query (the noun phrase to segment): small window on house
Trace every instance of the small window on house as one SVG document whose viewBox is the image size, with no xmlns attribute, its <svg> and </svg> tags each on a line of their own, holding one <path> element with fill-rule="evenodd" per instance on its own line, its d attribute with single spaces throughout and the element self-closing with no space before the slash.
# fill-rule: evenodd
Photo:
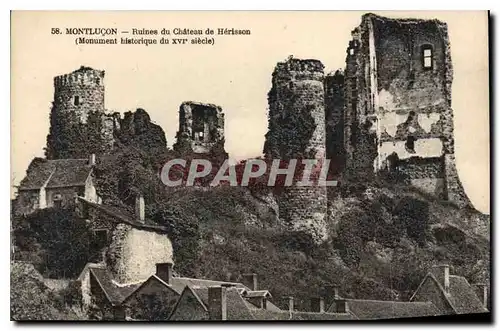
<svg viewBox="0 0 500 331">
<path fill-rule="evenodd" d="M 80 105 L 80 100 L 79 96 L 74 96 L 74 105 L 76 106 Z"/>
<path fill-rule="evenodd" d="M 60 208 L 62 205 L 62 198 L 61 194 L 54 194 L 53 199 L 53 204 L 55 208 Z"/>
<path fill-rule="evenodd" d="M 422 46 L 422 56 L 423 68 L 426 69 L 431 69 L 433 65 L 433 53 L 432 46 L 430 45 L 426 45 Z"/>
</svg>

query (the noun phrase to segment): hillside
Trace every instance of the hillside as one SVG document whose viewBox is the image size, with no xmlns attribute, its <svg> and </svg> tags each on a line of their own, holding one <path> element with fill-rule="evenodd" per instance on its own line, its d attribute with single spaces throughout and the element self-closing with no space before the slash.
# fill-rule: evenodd
<svg viewBox="0 0 500 331">
<path fill-rule="evenodd" d="M 167 188 L 159 180 L 154 165 L 145 164 L 147 157 L 136 155 L 124 149 L 113 160 L 109 159 L 98 165 L 101 193 L 106 200 L 132 209 L 133 192 L 144 192 L 147 203 L 147 213 L 150 218 L 170 228 L 174 247 L 177 272 L 185 275 L 216 279 L 237 280 L 241 272 L 254 272 L 258 274 L 261 287 L 269 289 L 276 299 L 288 295 L 306 299 L 326 285 L 339 284 L 344 295 L 357 298 L 388 299 L 395 298 L 408 299 L 432 264 L 444 262 L 450 263 L 453 273 L 465 276 L 472 281 L 489 277 L 489 217 L 471 209 L 460 209 L 449 203 L 437 200 L 416 190 L 379 179 L 364 179 L 357 182 L 344 182 L 336 190 L 330 202 L 328 230 L 330 239 L 317 247 L 308 235 L 301 233 L 289 233 L 277 215 L 276 204 L 272 194 L 252 191 L 247 188 L 225 186 L 212 188 Z M 306 308 L 308 301 L 298 301 L 298 307 Z M 115 183 L 114 192 L 106 183 Z M 128 187 L 125 195 L 118 187 Z"/>
<path fill-rule="evenodd" d="M 363 197 L 349 196 L 335 200 L 331 209 L 330 240 L 319 246 L 315 246 L 311 238 L 303 234 L 289 234 L 276 217 L 272 206 L 252 196 L 246 189 L 225 187 L 217 188 L 207 191 L 187 189 L 177 191 L 175 200 L 168 202 L 197 221 L 197 242 L 190 247 L 197 247 L 184 259 L 177 258 L 177 267 L 181 273 L 217 279 L 237 280 L 240 272 L 257 272 L 262 288 L 268 288 L 276 298 L 289 295 L 299 298 L 308 298 L 324 286 L 330 284 L 340 285 L 344 295 L 357 298 L 385 299 L 398 298 L 402 300 L 409 298 L 431 265 L 441 262 L 451 263 L 453 273 L 463 275 L 472 280 L 484 277 L 480 274 L 484 267 L 489 265 L 489 242 L 487 238 L 475 233 L 471 224 L 477 215 L 473 212 L 466 212 L 431 201 L 410 191 L 406 194 L 396 193 L 387 188 L 378 188 L 374 186 L 366 188 L 371 192 Z"/>
<path fill-rule="evenodd" d="M 465 276 L 472 282 L 489 279 L 489 217 L 471 209 L 460 209 L 453 205 L 391 181 L 374 178 L 343 179 L 331 192 L 327 230 L 329 239 L 318 246 L 307 233 L 291 233 L 280 218 L 275 195 L 259 186 L 248 188 L 226 186 L 170 188 L 161 183 L 158 174 L 166 160 L 182 156 L 166 148 L 163 131 L 140 130 L 137 125 L 129 128 L 130 134 L 121 136 L 116 148 L 108 155 L 98 158 L 95 171 L 97 189 L 105 204 L 119 206 L 132 212 L 137 193 L 143 194 L 146 202 L 146 216 L 167 228 L 173 245 L 176 272 L 184 276 L 225 280 L 240 280 L 241 273 L 254 272 L 259 276 L 259 287 L 269 289 L 277 304 L 283 296 L 295 296 L 297 309 L 308 309 L 308 298 L 317 295 L 324 286 L 338 284 L 343 296 L 359 299 L 407 300 L 432 265 L 445 262 L 451 264 L 451 273 Z M 17 254 L 32 262 L 48 277 L 73 277 L 79 274 L 85 264 L 93 256 L 92 235 L 84 230 L 87 225 L 76 222 L 70 211 L 47 210 L 31 216 L 39 220 L 21 220 L 14 223 Z M 142 109 L 134 118 L 141 123 L 150 121 Z M 76 227 L 79 234 L 77 239 L 71 235 Z M 194 156 L 182 155 L 186 160 Z M 138 130 L 141 138 L 136 138 Z"/>
</svg>

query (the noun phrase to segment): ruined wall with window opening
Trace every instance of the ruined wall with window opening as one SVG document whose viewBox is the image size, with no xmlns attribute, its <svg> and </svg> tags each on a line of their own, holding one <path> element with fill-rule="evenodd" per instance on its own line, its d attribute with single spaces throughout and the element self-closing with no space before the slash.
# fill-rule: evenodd
<svg viewBox="0 0 500 331">
<path fill-rule="evenodd" d="M 404 178 L 410 178 L 411 184 L 427 192 L 431 192 L 463 206 L 470 204 L 459 180 L 455 166 L 453 131 L 453 111 L 451 107 L 451 87 L 453 72 L 446 24 L 437 20 L 391 19 L 367 13 L 362 19 L 362 23 L 352 33 L 353 38 L 347 50 L 345 88 L 345 147 L 347 156 L 346 171 L 355 174 L 372 167 L 374 174 L 383 170 L 399 171 Z"/>
</svg>

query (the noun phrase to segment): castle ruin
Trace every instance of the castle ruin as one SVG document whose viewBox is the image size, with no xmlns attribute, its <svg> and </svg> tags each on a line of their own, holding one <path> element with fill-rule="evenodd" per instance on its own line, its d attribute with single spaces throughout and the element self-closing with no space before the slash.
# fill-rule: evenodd
<svg viewBox="0 0 500 331">
<path fill-rule="evenodd" d="M 446 23 L 435 20 L 403 19 L 390 19 L 367 13 L 362 18 L 361 24 L 352 31 L 352 38 L 347 49 L 345 76 L 344 135 L 346 158 L 346 173 L 357 174 L 366 172 L 379 173 L 384 171 L 397 174 L 401 180 L 424 191 L 462 206 L 470 204 L 460 183 L 455 166 L 453 128 L 453 112 L 451 105 L 452 64 Z"/>
<path fill-rule="evenodd" d="M 180 152 L 191 152 L 199 154 L 208 154 L 217 151 L 221 151 L 224 153 L 224 114 L 221 107 L 213 104 L 188 101 L 182 103 L 179 110 L 179 129 L 176 136 L 177 140 L 174 149 Z"/>
<path fill-rule="evenodd" d="M 319 163 L 323 162 L 326 156 L 325 113 L 325 99 L 323 82 L 324 78 L 324 66 L 319 60 L 302 60 L 290 58 L 285 62 L 278 63 L 273 73 L 272 87 L 268 94 L 269 108 L 269 127 L 264 147 L 264 153 L 267 158 L 280 159 L 286 161 L 293 159 L 316 159 Z M 293 185 L 283 188 L 283 193 L 278 199 L 280 217 L 296 231 L 302 231 L 312 234 L 315 239 L 322 239 L 326 237 L 327 191 L 325 186 L 302 187 Z"/>
<path fill-rule="evenodd" d="M 352 39 L 347 46 L 346 68 L 324 76 L 321 61 L 289 58 L 284 63 L 278 63 L 273 73 L 272 88 L 268 95 L 269 119 L 264 150 L 266 157 L 286 159 L 297 158 L 331 159 L 330 173 L 341 174 L 342 179 L 389 174 L 401 181 L 444 200 L 448 200 L 462 207 L 471 205 L 459 180 L 455 164 L 453 130 L 453 112 L 451 105 L 452 64 L 446 23 L 435 20 L 403 19 L 390 19 L 367 13 L 362 18 L 361 24 L 352 31 Z M 286 187 L 279 201 L 280 217 L 291 223 L 293 230 L 308 228 L 315 237 L 325 221 L 328 201 L 325 188 Z"/>
<path fill-rule="evenodd" d="M 54 78 L 54 98 L 50 118 L 51 125 L 47 140 L 46 155 L 48 159 L 79 158 L 85 157 L 91 153 L 100 153 L 111 148 L 114 142 L 113 132 L 117 129 L 118 122 L 115 115 L 105 114 L 105 87 L 104 82 L 105 72 L 88 67 L 82 66 L 80 68 L 68 74 L 61 75 Z"/>
</svg>

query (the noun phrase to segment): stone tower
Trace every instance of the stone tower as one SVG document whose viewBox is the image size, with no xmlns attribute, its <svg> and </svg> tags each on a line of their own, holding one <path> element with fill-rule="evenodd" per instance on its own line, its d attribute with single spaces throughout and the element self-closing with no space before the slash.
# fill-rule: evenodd
<svg viewBox="0 0 500 331">
<path fill-rule="evenodd" d="M 104 81 L 105 72 L 83 66 L 69 74 L 58 76 L 54 78 L 54 85 L 55 89 L 54 96 L 54 108 L 61 112 L 70 112 L 75 114 L 80 122 L 86 123 L 90 112 L 95 111 L 104 112 L 105 108 L 104 97 L 105 96 Z"/>
<path fill-rule="evenodd" d="M 326 155 L 325 121 L 324 78 L 324 66 L 320 61 L 311 59 L 303 60 L 290 57 L 287 61 L 278 63 L 274 70 L 272 80 L 272 87 L 268 94 L 269 109 L 268 120 L 268 129 L 264 146 L 264 153 L 266 158 L 279 159 L 286 161 L 292 159 L 318 159 L 321 163 Z M 294 231 L 310 233 L 317 242 L 326 238 L 325 228 L 327 205 L 326 187 L 313 186 L 309 187 L 292 186 L 284 187 L 278 199 L 280 218 Z"/>
<path fill-rule="evenodd" d="M 112 143 L 112 137 L 107 130 L 104 97 L 105 93 L 104 82 L 105 72 L 82 66 L 78 69 L 68 74 L 58 76 L 54 78 L 54 99 L 50 116 L 51 127 L 47 140 L 46 156 L 50 159 L 69 158 L 78 158 L 85 157 L 91 153 L 99 153 L 105 148 L 109 148 Z"/>
<path fill-rule="evenodd" d="M 106 114 L 104 100 L 104 71 L 82 66 L 78 70 L 54 78 L 54 98 L 50 115 L 50 130 L 47 140 L 46 156 L 50 159 L 75 158 L 81 158 L 92 153 L 103 154 L 110 150 L 114 144 L 114 135 L 117 128 L 117 114 Z"/>
<path fill-rule="evenodd" d="M 422 190 L 463 206 L 470 203 L 460 183 L 455 166 L 453 124 L 453 112 L 451 105 L 452 64 L 446 24 L 437 20 L 399 19 L 390 19 L 367 13 L 362 18 L 361 24 L 352 31 L 352 38 L 347 49 L 345 77 L 345 143 L 347 172 L 357 176 L 362 172 L 383 172 L 396 173 L 400 179 Z"/>
<path fill-rule="evenodd" d="M 221 107 L 213 104 L 188 101 L 182 103 L 179 110 L 179 129 L 176 136 L 177 140 L 174 146 L 174 150 L 184 153 L 209 154 L 220 154 L 227 155 L 224 149 L 224 114 Z"/>
</svg>

